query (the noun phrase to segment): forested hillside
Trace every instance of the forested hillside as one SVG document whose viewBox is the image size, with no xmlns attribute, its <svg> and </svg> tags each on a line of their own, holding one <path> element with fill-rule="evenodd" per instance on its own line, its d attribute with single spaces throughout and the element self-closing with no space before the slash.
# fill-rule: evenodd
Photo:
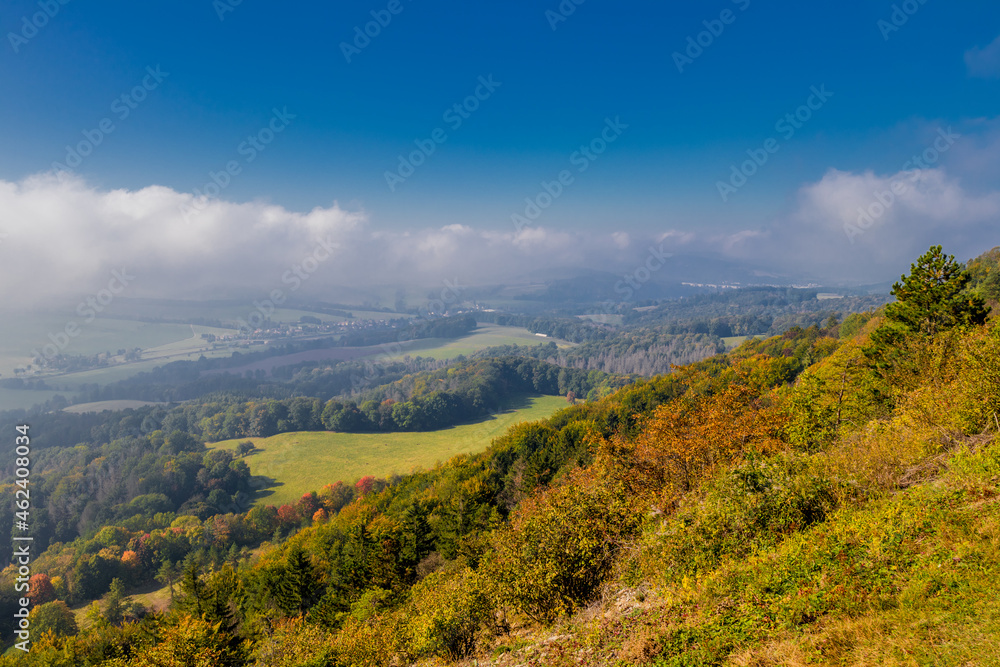
<svg viewBox="0 0 1000 667">
<path fill-rule="evenodd" d="M 155 430 L 135 449 L 121 432 L 109 444 L 52 452 L 38 465 L 53 472 L 48 528 L 59 541 L 36 564 L 34 634 L 32 653 L 5 657 L 0 664 L 153 666 L 194 665 L 324 666 L 425 664 L 580 665 L 997 664 L 1000 590 L 1000 326 L 989 317 L 995 263 L 987 255 L 965 267 L 934 246 L 893 289 L 896 302 L 869 313 L 784 332 L 617 390 L 606 397 L 567 407 L 548 420 L 516 426 L 479 455 L 458 457 L 431 470 L 391 479 L 331 484 L 284 508 L 224 509 L 222 500 L 239 501 L 242 462 L 203 453 L 200 442 Z M 506 381 L 584 390 L 594 376 L 524 360 L 502 359 L 420 374 L 377 389 L 370 402 L 404 405 L 435 394 L 474 395 L 483 373 L 502 372 Z M 174 585 L 175 603 L 168 611 L 146 614 L 126 596 L 129 587 L 157 579 Z M 70 513 L 59 486 L 82 483 L 105 493 L 94 509 Z M 104 593 L 82 630 L 65 606 Z M 179 505 L 185 484 L 209 507 Z M 10 596 L 0 599 L 0 614 L 15 607 Z M 115 457 L 118 450 L 136 453 L 134 462 Z M 15 570 L 7 568 L 5 591 L 11 591 Z"/>
</svg>

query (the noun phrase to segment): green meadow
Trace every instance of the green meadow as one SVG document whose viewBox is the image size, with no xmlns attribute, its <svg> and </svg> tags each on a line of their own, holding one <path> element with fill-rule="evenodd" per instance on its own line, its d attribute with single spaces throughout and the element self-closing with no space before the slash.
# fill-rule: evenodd
<svg viewBox="0 0 1000 667">
<path fill-rule="evenodd" d="M 526 329 L 517 327 L 506 327 L 489 324 L 480 324 L 476 330 L 467 336 L 452 340 L 435 338 L 418 340 L 407 343 L 403 352 L 392 357 L 401 359 L 404 355 L 426 357 L 441 360 L 453 359 L 462 355 L 468 355 L 489 347 L 508 345 L 536 346 L 554 342 L 560 347 L 568 347 L 572 345 L 559 339 L 537 336 Z"/>
<path fill-rule="evenodd" d="M 567 405 L 565 398 L 550 396 L 528 397 L 514 409 L 500 413 L 484 421 L 428 432 L 356 434 L 325 432 L 304 432 L 280 434 L 269 438 L 249 438 L 258 449 L 245 459 L 254 475 L 272 479 L 271 485 L 260 493 L 259 503 L 278 505 L 294 502 L 305 493 L 319 490 L 322 486 L 339 481 L 351 483 L 364 476 L 384 477 L 395 473 L 404 474 L 420 468 L 428 468 L 460 454 L 470 454 L 483 451 L 495 437 L 501 435 L 513 424 L 546 418 Z M 207 445 L 211 448 L 233 449 L 247 437 Z"/>
</svg>

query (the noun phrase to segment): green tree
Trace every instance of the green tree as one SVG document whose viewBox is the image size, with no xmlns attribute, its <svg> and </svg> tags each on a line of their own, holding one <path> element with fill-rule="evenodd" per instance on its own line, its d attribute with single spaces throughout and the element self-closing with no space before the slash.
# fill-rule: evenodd
<svg viewBox="0 0 1000 667">
<path fill-rule="evenodd" d="M 236 450 L 238 456 L 243 457 L 247 456 L 254 451 L 256 448 L 253 442 L 249 440 L 238 443 Z"/>
<path fill-rule="evenodd" d="M 57 601 L 41 604 L 32 609 L 29 618 L 32 630 L 36 637 L 40 637 L 46 632 L 51 631 L 58 635 L 75 635 L 79 630 L 73 613 L 68 607 L 64 601 Z"/>
<path fill-rule="evenodd" d="M 274 593 L 278 606 L 290 615 L 302 615 L 317 602 L 322 592 L 319 585 L 317 573 L 314 568 L 307 553 L 297 544 L 292 546 L 287 555 L 284 572 L 277 583 L 277 589 Z"/>
<path fill-rule="evenodd" d="M 206 611 L 209 593 L 201 576 L 201 570 L 200 563 L 194 557 L 188 557 L 183 567 L 180 584 L 181 595 L 178 604 L 181 609 L 187 611 L 199 617 Z"/>
<path fill-rule="evenodd" d="M 158 582 L 168 584 L 170 593 L 171 603 L 175 598 L 174 583 L 181 574 L 181 570 L 178 564 L 174 564 L 168 559 L 164 559 L 155 577 Z"/>
<path fill-rule="evenodd" d="M 894 284 L 891 293 L 898 300 L 885 308 L 888 321 L 901 325 L 910 331 L 928 335 L 957 326 L 983 324 L 988 313 L 982 298 L 965 290 L 971 278 L 961 263 L 955 261 L 954 256 L 943 254 L 942 246 L 932 247 L 913 264 L 909 276 L 901 276 L 901 281 Z"/>
<path fill-rule="evenodd" d="M 142 616 L 145 610 L 141 604 L 137 603 L 125 593 L 125 587 L 120 579 L 116 578 L 111 581 L 110 589 L 103 599 L 104 604 L 103 615 L 104 619 L 108 624 L 118 626 L 129 620 L 133 620 Z"/>
</svg>

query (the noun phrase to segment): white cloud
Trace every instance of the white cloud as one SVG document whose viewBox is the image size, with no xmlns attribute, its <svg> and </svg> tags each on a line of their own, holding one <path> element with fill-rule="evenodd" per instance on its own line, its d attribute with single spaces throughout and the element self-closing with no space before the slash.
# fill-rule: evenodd
<svg viewBox="0 0 1000 667">
<path fill-rule="evenodd" d="M 984 48 L 974 47 L 965 53 L 965 61 L 970 76 L 981 78 L 1000 78 L 1000 35 L 995 40 Z"/>
<path fill-rule="evenodd" d="M 484 230 L 453 222 L 429 229 L 390 230 L 377 228 L 363 211 L 332 206 L 299 213 L 265 202 L 238 203 L 201 199 L 157 185 L 134 191 L 102 191 L 71 175 L 40 174 L 15 183 L 0 180 L 0 278 L 6 305 L 45 305 L 50 298 L 92 294 L 106 285 L 113 269 L 125 269 L 136 277 L 125 296 L 188 298 L 261 297 L 276 288 L 291 291 L 283 276 L 312 254 L 320 240 L 333 251 L 302 284 L 300 296 L 337 300 L 335 289 L 402 285 L 418 290 L 451 281 L 464 285 L 516 282 L 537 269 L 601 269 L 617 273 L 635 266 L 652 246 L 677 255 L 676 273 L 662 271 L 663 279 L 688 280 L 687 274 L 729 260 L 798 280 L 803 277 L 846 282 L 880 282 L 894 277 L 931 244 L 939 243 L 964 260 L 1000 242 L 1000 194 L 989 184 L 977 191 L 969 188 L 969 165 L 981 165 L 990 146 L 970 141 L 968 154 L 954 153 L 955 164 L 917 171 L 886 174 L 829 170 L 820 180 L 802 185 L 788 212 L 755 229 L 734 223 L 727 233 L 714 228 L 638 230 L 617 225 L 604 231 L 572 231 L 535 226 Z M 898 192 L 880 214 L 853 236 L 844 231 L 892 191 L 894 182 Z M 200 212 L 184 216 L 180 209 L 197 205 Z M 983 141 L 995 146 L 988 131 Z"/>
<path fill-rule="evenodd" d="M 611 234 L 612 240 L 616 247 L 620 249 L 625 249 L 630 245 L 631 241 L 629 234 L 625 232 L 615 232 Z"/>
<path fill-rule="evenodd" d="M 622 235 L 573 233 L 532 226 L 516 231 L 482 231 L 451 223 L 435 229 L 396 231 L 374 229 L 364 211 L 350 211 L 334 205 L 300 214 L 266 202 L 237 203 L 201 199 L 157 185 L 134 191 L 100 191 L 74 175 L 40 174 L 16 183 L 0 181 L 0 232 L 8 235 L 0 249 L 0 280 L 8 304 L 37 305 L 49 298 L 92 293 L 106 284 L 113 269 L 125 269 L 136 277 L 126 297 L 215 298 L 265 294 L 274 288 L 290 291 L 282 277 L 312 254 L 320 241 L 335 247 L 330 258 L 320 263 L 301 285 L 302 296 L 325 296 L 331 288 L 402 284 L 416 287 L 441 284 L 443 280 L 460 280 L 463 285 L 514 279 L 540 267 L 606 266 L 632 261 L 620 246 Z"/>
<path fill-rule="evenodd" d="M 301 214 L 263 203 L 237 204 L 220 201 L 206 202 L 198 213 L 184 218 L 180 209 L 195 202 L 192 196 L 156 186 L 136 191 L 119 190 L 102 192 L 87 186 L 81 179 L 64 173 L 37 175 L 18 183 L 0 182 L 0 227 L 9 237 L 0 262 L 0 275 L 8 301 L 32 304 L 49 297 L 88 291 L 107 283 L 112 269 L 124 269 L 137 277 L 129 289 L 131 295 L 195 295 L 207 293 L 206 286 L 218 287 L 217 295 L 242 287 L 280 281 L 283 272 L 308 255 L 317 240 L 340 244 L 356 236 L 364 217 L 334 206 Z"/>
<path fill-rule="evenodd" d="M 1000 221 L 1000 192 L 977 194 L 965 190 L 958 180 L 940 168 L 904 171 L 888 175 L 877 175 L 870 171 L 855 173 L 831 169 L 819 181 L 801 186 L 794 209 L 760 234 L 741 233 L 731 236 L 726 246 L 731 255 L 749 259 L 755 257 L 769 264 L 822 279 L 850 282 L 878 282 L 886 280 L 933 244 L 943 244 L 947 251 L 965 260 L 996 244 L 996 235 Z"/>
</svg>

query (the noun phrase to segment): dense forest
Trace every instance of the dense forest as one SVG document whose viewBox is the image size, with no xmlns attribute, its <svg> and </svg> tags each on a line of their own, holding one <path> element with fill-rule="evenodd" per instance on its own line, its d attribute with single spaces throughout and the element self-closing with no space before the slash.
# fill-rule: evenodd
<svg viewBox="0 0 1000 667">
<path fill-rule="evenodd" d="M 178 407 L 165 417 L 165 423 L 210 441 L 247 437 L 265 437 L 290 431 L 329 430 L 341 432 L 384 432 L 434 430 L 480 418 L 501 409 L 514 399 L 529 394 L 586 396 L 592 392 L 605 393 L 626 383 L 628 378 L 613 377 L 601 372 L 569 369 L 533 359 L 503 357 L 492 359 L 458 363 L 441 370 L 411 374 L 361 393 L 357 398 L 335 398 L 325 402 L 318 398 L 306 397 L 259 401 L 207 401 Z"/>
</svg>

